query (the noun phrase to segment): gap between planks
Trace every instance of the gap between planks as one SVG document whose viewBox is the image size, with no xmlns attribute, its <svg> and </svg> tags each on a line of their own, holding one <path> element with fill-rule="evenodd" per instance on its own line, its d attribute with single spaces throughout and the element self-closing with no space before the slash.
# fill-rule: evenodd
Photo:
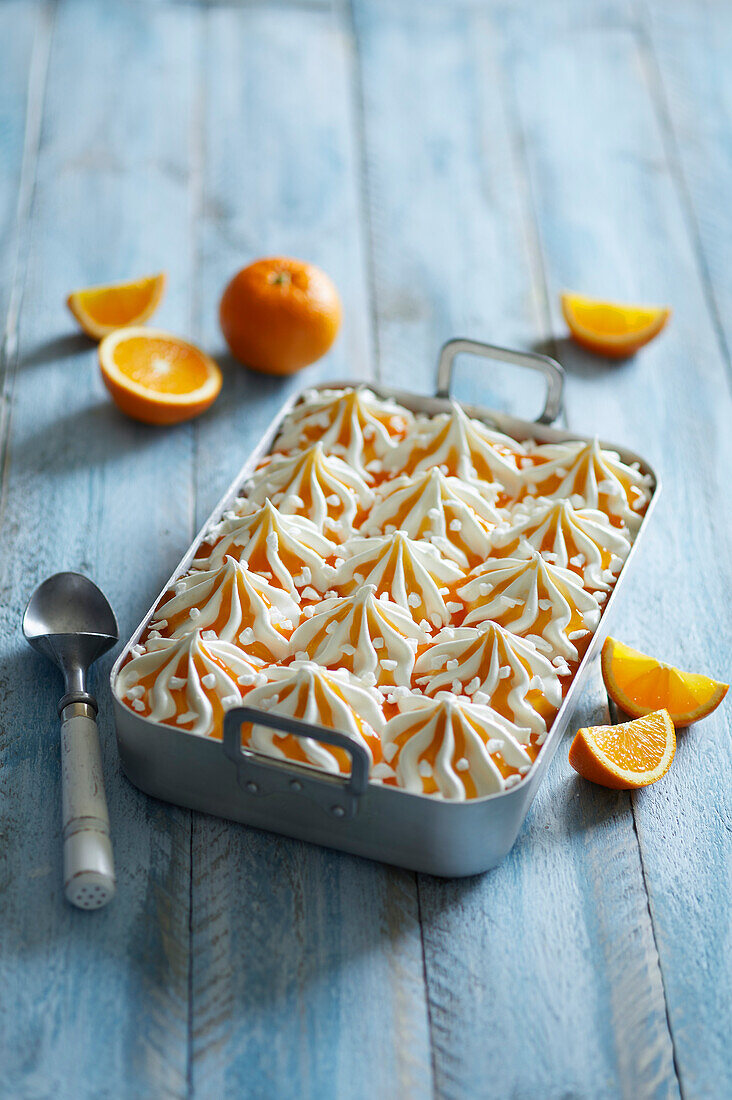
<svg viewBox="0 0 732 1100">
<path fill-rule="evenodd" d="M 17 205 L 10 250 L 12 257 L 9 300 L 0 349 L 0 523 L 4 513 L 9 465 L 9 444 L 13 394 L 18 365 L 18 345 L 19 323 L 26 280 L 31 238 L 31 219 L 35 196 L 37 164 L 40 150 L 45 97 L 57 0 L 46 0 L 37 10 L 37 26 L 34 36 L 29 71 L 26 116 Z"/>
<path fill-rule="evenodd" d="M 194 70 L 196 86 L 193 98 L 190 145 L 191 155 L 190 187 L 191 191 L 191 256 L 192 288 L 189 308 L 192 337 L 196 343 L 202 344 L 203 330 L 202 304 L 203 288 L 203 257 L 201 236 L 197 228 L 203 224 L 205 209 L 204 169 L 206 153 L 206 57 L 208 53 L 209 25 L 205 10 L 201 19 L 202 25 L 197 36 L 197 55 Z M 188 811 L 189 842 L 188 945 L 187 1006 L 185 1068 L 186 1097 L 194 1097 L 194 996 L 195 992 L 194 917 L 194 876 L 196 811 Z M 197 472 L 200 443 L 200 423 L 195 419 L 192 423 L 192 447 L 190 477 L 190 504 L 189 525 L 191 542 L 197 529 L 198 502 L 198 485 Z"/>
</svg>

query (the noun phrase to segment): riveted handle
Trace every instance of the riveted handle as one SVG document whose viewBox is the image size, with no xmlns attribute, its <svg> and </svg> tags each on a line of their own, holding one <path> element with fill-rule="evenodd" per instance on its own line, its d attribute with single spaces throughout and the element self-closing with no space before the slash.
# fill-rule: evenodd
<svg viewBox="0 0 732 1100">
<path fill-rule="evenodd" d="M 104 787 L 98 732 L 95 716 L 95 708 L 84 702 L 72 702 L 62 710 L 61 753 L 63 820 L 64 884 L 66 898 L 73 905 L 87 910 L 100 908 L 108 903 L 115 894 L 116 884 L 108 813 Z"/>
<path fill-rule="evenodd" d="M 542 424 L 552 424 L 560 414 L 562 406 L 562 394 L 565 374 L 560 364 L 550 357 L 535 353 L 523 352 L 492 345 L 464 338 L 456 338 L 447 342 L 441 349 L 438 366 L 437 396 L 447 398 L 451 397 L 451 384 L 455 357 L 464 353 L 505 362 L 537 371 L 543 374 L 547 381 L 547 393 L 544 408 L 536 422 Z"/>
<path fill-rule="evenodd" d="M 226 755 L 237 767 L 239 785 L 250 795 L 258 796 L 275 793 L 301 794 L 314 799 L 333 817 L 340 819 L 354 816 L 357 811 L 358 801 L 367 789 L 370 760 L 368 752 L 349 735 L 292 718 L 249 707 L 236 707 L 225 714 L 223 730 L 223 748 Z M 317 741 L 340 748 L 350 756 L 352 773 L 347 778 L 322 771 L 312 766 L 298 764 L 270 757 L 241 744 L 241 728 L 243 724 L 263 726 L 279 732 Z"/>
</svg>

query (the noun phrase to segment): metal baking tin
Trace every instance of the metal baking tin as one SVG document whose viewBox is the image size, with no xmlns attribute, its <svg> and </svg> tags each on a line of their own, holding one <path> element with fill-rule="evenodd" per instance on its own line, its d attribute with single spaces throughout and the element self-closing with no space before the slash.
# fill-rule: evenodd
<svg viewBox="0 0 732 1100">
<path fill-rule="evenodd" d="M 292 837 L 438 876 L 464 876 L 488 870 L 510 851 L 544 774 L 565 732 L 578 694 L 603 641 L 620 586 L 658 496 L 660 483 L 649 463 L 626 448 L 603 442 L 602 446 L 618 452 L 625 463 L 636 462 L 653 480 L 652 496 L 619 577 L 605 605 L 599 625 L 534 764 L 521 782 L 507 791 L 458 803 L 369 782 L 367 752 L 344 734 L 242 706 L 229 711 L 225 718 L 223 743 L 143 718 L 124 705 L 114 689 L 117 675 L 130 650 L 140 636 L 161 596 L 190 567 L 196 548 L 210 528 L 232 504 L 244 482 L 261 458 L 270 451 L 283 419 L 303 394 L 299 392 L 286 403 L 216 508 L 115 663 L 110 676 L 120 761 L 128 778 L 144 792 L 163 800 Z M 553 359 L 464 340 L 452 340 L 441 350 L 436 397 L 430 398 L 367 382 L 376 395 L 392 398 L 415 412 L 433 414 L 448 411 L 454 357 L 464 352 L 540 371 L 548 382 L 544 411 L 535 423 L 476 406 L 464 406 L 470 415 L 485 420 L 519 441 L 534 439 L 542 443 L 592 438 L 549 427 L 561 410 L 563 370 Z M 352 757 L 350 777 L 332 776 L 313 768 L 276 760 L 240 747 L 240 728 L 248 720 L 299 736 L 313 738 L 343 747 Z M 352 382 L 329 381 L 309 390 L 354 386 Z"/>
</svg>

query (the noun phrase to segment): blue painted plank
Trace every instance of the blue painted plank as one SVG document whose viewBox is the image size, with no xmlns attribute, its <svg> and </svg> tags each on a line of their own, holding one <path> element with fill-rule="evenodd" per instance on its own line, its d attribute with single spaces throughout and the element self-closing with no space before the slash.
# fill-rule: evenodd
<svg viewBox="0 0 732 1100">
<path fill-rule="evenodd" d="M 598 20 L 574 34 L 573 9 L 547 11 L 531 38 L 517 15 L 512 26 L 517 90 L 552 297 L 565 284 L 611 296 L 667 301 L 676 310 L 669 332 L 628 364 L 607 365 L 567 345 L 565 359 L 571 374 L 569 410 L 572 423 L 586 423 L 638 447 L 660 470 L 666 487 L 636 571 L 630 578 L 615 630 L 621 637 L 668 660 L 724 678 L 730 671 L 728 613 L 722 593 L 729 591 L 730 549 L 722 534 L 724 516 L 730 515 L 730 412 L 724 356 L 676 168 L 670 159 L 663 111 L 649 73 L 647 43 L 634 20 L 624 22 L 622 9 L 612 32 Z M 632 798 L 681 1089 L 687 1095 L 724 1096 L 732 1091 L 727 1035 L 732 1009 L 732 961 L 718 946 L 728 941 L 730 835 L 727 825 L 731 807 L 730 709 L 728 704 L 700 726 L 680 734 L 675 765 L 664 781 Z M 708 207 L 708 217 L 723 220 L 727 215 L 720 205 Z"/>
<path fill-rule="evenodd" d="M 126 420 L 112 407 L 100 379 L 93 346 L 76 332 L 63 301 L 72 287 L 170 266 L 171 286 L 159 319 L 183 330 L 189 326 L 191 212 L 187 182 L 195 42 L 193 12 L 184 6 L 149 12 L 132 3 L 110 6 L 74 1 L 58 5 L 45 96 L 19 327 L 19 354 L 3 479 L 0 540 L 2 760 L 3 914 L 0 923 L 0 981 L 5 992 L 0 1042 L 4 1088 L 10 1096 L 185 1096 L 188 1030 L 190 814 L 149 801 L 121 776 L 104 680 L 109 660 L 98 671 L 102 749 L 118 871 L 118 898 L 105 910 L 86 915 L 66 905 L 62 894 L 58 738 L 55 704 L 61 689 L 56 675 L 28 650 L 19 632 L 23 603 L 36 583 L 52 571 L 68 568 L 86 571 L 102 585 L 116 608 L 123 634 L 131 630 L 191 529 L 192 430 L 157 431 Z M 175 89 L 175 110 L 159 110 Z"/>
<path fill-rule="evenodd" d="M 608 796 L 570 778 L 565 747 L 551 769 L 515 850 L 500 868 L 481 878 L 455 884 L 422 878 L 420 894 L 437 1091 L 444 1096 L 678 1096 L 661 979 L 628 796 Z M 379 342 L 384 363 L 398 362 L 413 384 L 427 390 L 431 382 L 430 351 L 441 339 L 460 330 L 527 348 L 545 342 L 551 331 L 544 283 L 546 258 L 534 216 L 536 181 L 526 168 L 540 126 L 553 156 L 544 173 L 573 172 L 573 159 L 562 159 L 563 116 L 555 111 L 549 65 L 528 103 L 522 87 L 530 60 L 545 49 L 541 33 L 530 30 L 533 15 L 523 10 L 512 19 L 504 6 L 394 5 L 356 4 L 356 24 L 362 58 Z M 603 88 L 577 96 L 576 113 L 604 128 Z M 570 377 L 570 421 L 580 430 L 595 426 L 586 408 L 576 407 L 576 377 Z M 584 695 L 575 724 L 603 716 L 598 688 Z M 569 45 L 571 74 L 577 81 L 583 35 Z M 611 400 L 611 387 L 594 377 L 593 403 Z M 594 179 L 577 217 L 593 208 Z M 584 256 L 583 242 L 564 227 L 565 237 Z M 473 375 L 471 393 L 481 397 L 480 376 Z M 611 57 L 614 33 L 606 33 Z"/>
<path fill-rule="evenodd" d="M 0 315 L 3 327 L 2 355 L 3 375 L 7 382 L 7 363 L 15 357 L 18 309 L 21 293 L 21 272 L 27 240 L 28 208 L 32 196 L 33 174 L 39 139 L 40 112 L 47 69 L 51 19 L 40 3 L 24 3 L 19 0 L 3 5 L 0 14 L 0 25 L 7 42 L 13 37 L 13 51 L 8 51 L 0 70 L 0 228 L 0 249 L 4 262 L 3 280 L 0 284 Z"/>
<path fill-rule="evenodd" d="M 532 203 L 520 165 L 522 144 L 512 125 L 513 106 L 509 74 L 499 70 L 500 38 L 490 29 L 473 34 L 481 13 L 464 5 L 407 3 L 397 6 L 367 0 L 353 5 L 361 60 L 365 138 L 365 172 L 374 255 L 374 295 L 378 318 L 377 335 L 382 373 L 422 392 L 434 392 L 437 354 L 441 343 L 458 334 L 518 348 L 550 336 L 541 258 L 528 212 Z M 517 415 L 536 416 L 542 407 L 543 386 L 535 377 L 504 366 L 475 365 L 460 363 L 456 391 L 459 398 L 512 409 Z M 493 75 L 493 82 L 482 80 L 485 71 Z"/>
<path fill-rule="evenodd" d="M 217 1098 L 228 1094 L 285 1097 L 418 1097 L 431 1093 L 431 1070 L 423 967 L 415 876 L 196 814 L 193 825 L 192 1084 L 196 1096 Z M 371 377 L 373 361 L 354 111 L 352 60 L 347 28 L 334 12 L 267 6 L 211 8 L 200 31 L 204 106 L 201 115 L 201 216 L 198 236 L 201 339 L 214 353 L 222 346 L 216 309 L 223 285 L 238 267 L 262 254 L 294 254 L 322 265 L 336 281 L 344 300 L 344 327 L 337 344 L 323 362 L 288 381 L 265 379 L 220 356 L 226 375 L 222 398 L 198 429 L 197 512 L 201 521 L 292 388 L 328 377 Z"/>
<path fill-rule="evenodd" d="M 732 178 L 732 136 L 729 129 L 732 112 L 732 78 L 728 61 L 732 53 L 732 11 L 728 5 L 710 0 L 683 0 L 672 5 L 644 2 L 637 7 L 643 34 L 640 45 L 646 68 L 646 75 L 654 96 L 670 167 L 673 173 L 712 316 L 728 366 L 732 357 L 732 288 L 728 260 L 732 243 L 732 226 L 727 211 Z"/>
</svg>

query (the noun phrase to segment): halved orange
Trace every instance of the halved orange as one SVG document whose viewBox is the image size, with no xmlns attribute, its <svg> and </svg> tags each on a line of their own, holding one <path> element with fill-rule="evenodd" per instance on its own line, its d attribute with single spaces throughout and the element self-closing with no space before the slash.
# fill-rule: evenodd
<svg viewBox="0 0 732 1100">
<path fill-rule="evenodd" d="M 72 292 L 67 299 L 68 307 L 86 334 L 98 340 L 121 327 L 139 325 L 148 320 L 157 308 L 162 298 L 166 282 L 165 272 L 128 282 L 81 289 Z"/>
<path fill-rule="evenodd" d="M 592 351 L 607 357 L 620 358 L 632 355 L 651 340 L 663 329 L 671 314 L 671 310 L 665 307 L 626 305 L 589 298 L 572 292 L 564 292 L 561 296 L 561 307 L 572 336 L 578 343 Z"/>
<path fill-rule="evenodd" d="M 104 338 L 99 346 L 98 353 L 103 380 L 118 407 L 130 417 L 152 424 L 172 424 L 197 416 L 208 408 L 219 394 L 222 383 L 221 371 L 215 362 L 195 345 L 169 333 L 144 327 L 118 329 Z"/>
<path fill-rule="evenodd" d="M 674 726 L 666 709 L 653 713 L 624 724 L 582 728 L 577 732 L 570 748 L 569 763 L 583 777 L 602 786 L 614 789 L 633 789 L 649 785 L 665 775 L 675 755 L 676 742 Z"/>
<path fill-rule="evenodd" d="M 640 717 L 660 708 L 667 710 L 676 727 L 684 727 L 708 715 L 719 705 L 726 694 L 729 686 L 704 675 L 685 672 L 642 653 L 608 636 L 603 646 L 601 658 L 602 674 L 608 694 L 623 711 L 632 717 Z"/>
</svg>

